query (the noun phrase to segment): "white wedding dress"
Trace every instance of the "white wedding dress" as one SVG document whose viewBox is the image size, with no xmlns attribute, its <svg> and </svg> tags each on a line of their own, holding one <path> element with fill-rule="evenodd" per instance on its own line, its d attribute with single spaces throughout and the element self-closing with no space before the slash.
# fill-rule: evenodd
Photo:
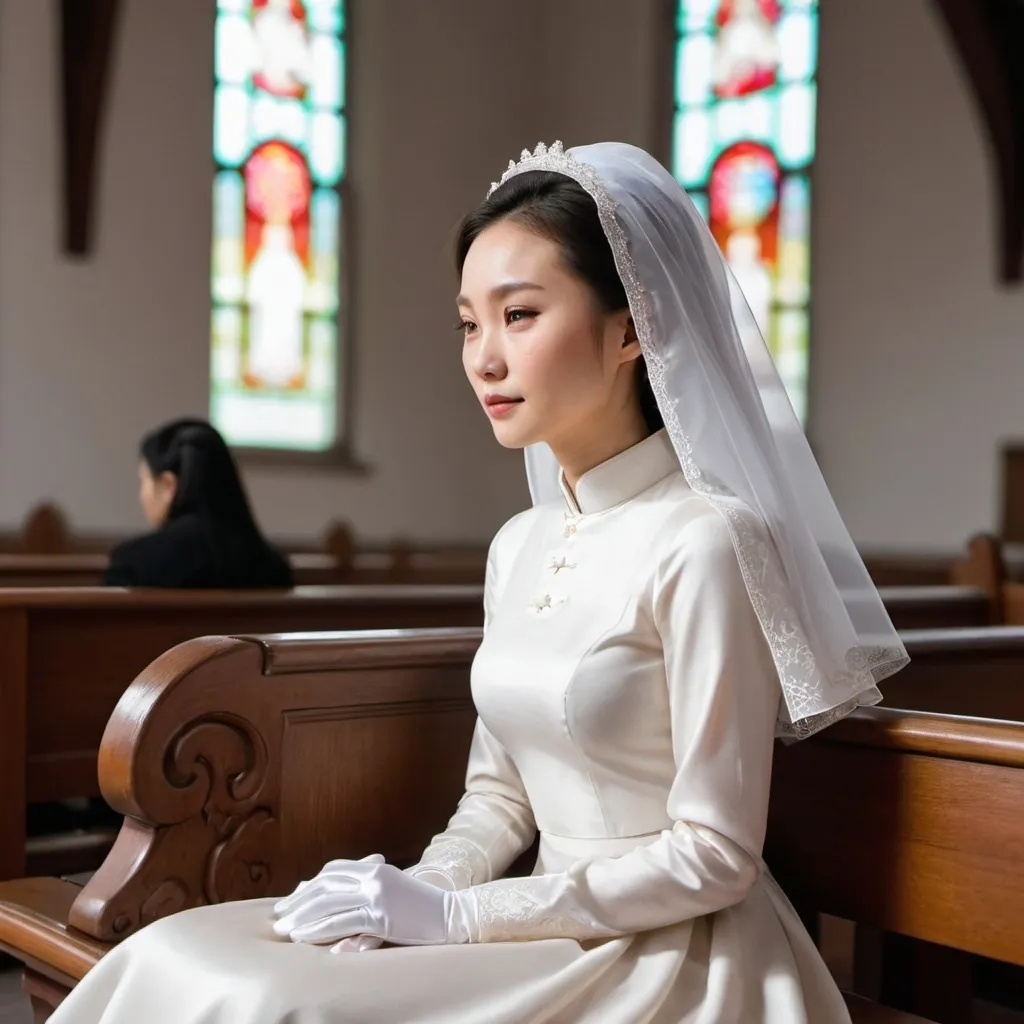
<svg viewBox="0 0 1024 1024">
<path fill-rule="evenodd" d="M 832 1024 L 850 1021 L 843 1000 L 801 922 L 761 861 L 780 685 L 744 585 L 728 530 L 720 514 L 689 489 L 664 431 L 587 473 L 561 506 L 542 504 L 510 520 L 492 544 L 487 583 L 487 630 L 473 669 L 473 690 L 480 716 L 469 762 L 466 794 L 448 827 L 426 850 L 420 867 L 448 875 L 461 888 L 473 886 L 480 931 L 472 944 L 385 949 L 341 955 L 276 938 L 270 928 L 271 899 L 188 910 L 149 926 L 116 948 L 85 978 L 52 1018 L 53 1024 L 536 1024 Z M 533 877 L 500 877 L 531 840 L 540 829 L 540 854 Z"/>
</svg>

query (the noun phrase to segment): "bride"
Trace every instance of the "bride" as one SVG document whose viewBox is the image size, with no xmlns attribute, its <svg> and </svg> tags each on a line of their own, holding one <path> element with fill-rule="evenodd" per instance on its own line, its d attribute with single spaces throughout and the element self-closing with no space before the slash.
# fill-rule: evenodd
<svg viewBox="0 0 1024 1024">
<path fill-rule="evenodd" d="M 622 144 L 602 144 L 565 151 L 558 145 L 523 153 L 464 222 L 458 237 L 459 315 L 464 369 L 500 444 L 524 448 L 534 505 L 504 526 L 491 546 L 485 588 L 486 628 L 471 680 L 479 717 L 469 760 L 465 797 L 418 864 L 403 872 L 376 857 L 333 861 L 289 897 L 204 907 L 171 916 L 144 929 L 108 954 L 55 1012 L 53 1024 L 426 1024 L 582 1022 L 594 1024 L 830 1024 L 849 1020 L 843 1000 L 807 933 L 762 861 L 774 738 L 800 739 L 880 697 L 875 684 L 906 663 L 906 655 L 836 510 L 751 316 L 709 232 L 672 176 L 645 152 Z M 532 877 L 502 877 L 539 830 L 539 857 Z"/>
</svg>

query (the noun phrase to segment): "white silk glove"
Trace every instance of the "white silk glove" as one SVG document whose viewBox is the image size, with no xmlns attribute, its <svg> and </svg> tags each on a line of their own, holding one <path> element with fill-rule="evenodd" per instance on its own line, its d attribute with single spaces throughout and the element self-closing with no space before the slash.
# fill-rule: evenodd
<svg viewBox="0 0 1024 1024">
<path fill-rule="evenodd" d="M 384 863 L 377 854 L 362 861 L 336 861 L 328 863 L 318 876 L 275 905 L 275 933 L 293 941 L 317 944 L 335 943 L 334 952 L 365 948 L 364 939 L 375 939 L 401 945 L 431 945 L 469 941 L 469 931 L 457 904 L 451 898 L 451 894 Z"/>
<path fill-rule="evenodd" d="M 359 863 L 355 861 L 336 860 L 327 863 L 320 873 L 312 879 L 301 881 L 291 895 L 278 901 L 274 906 L 272 916 L 277 917 L 282 912 L 280 908 L 287 906 L 293 908 L 299 905 L 298 896 L 303 892 L 325 871 L 329 869 L 334 870 L 340 865 L 348 863 Z M 379 948 L 383 941 L 373 936 L 352 936 L 338 943 L 331 952 L 363 952 Z M 362 859 L 362 862 L 384 864 L 386 859 L 380 854 L 372 854 Z"/>
</svg>

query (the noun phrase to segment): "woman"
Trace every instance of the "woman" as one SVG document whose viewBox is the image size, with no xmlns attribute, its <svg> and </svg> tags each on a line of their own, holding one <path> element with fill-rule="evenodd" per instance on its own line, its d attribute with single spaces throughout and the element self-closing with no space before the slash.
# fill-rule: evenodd
<svg viewBox="0 0 1024 1024">
<path fill-rule="evenodd" d="M 836 512 L 755 327 L 705 226 L 672 177 L 645 152 L 604 143 L 563 153 L 561 146 L 524 153 L 463 225 L 458 241 L 463 366 L 501 444 L 525 448 L 535 506 L 508 522 L 492 544 L 486 578 L 486 634 L 472 670 L 478 714 L 463 801 L 417 865 L 403 872 L 375 857 L 332 862 L 285 900 L 228 904 L 184 912 L 144 929 L 104 959 L 58 1012 L 54 1021 L 267 1024 L 542 1022 L 605 1024 L 827 1024 L 849 1020 L 840 995 L 805 930 L 761 861 L 774 735 L 802 737 L 880 696 L 874 684 L 907 658 Z M 533 877 L 501 877 L 540 829 L 540 850 Z"/>
<path fill-rule="evenodd" d="M 117 586 L 193 588 L 289 588 L 292 584 L 291 569 L 284 557 L 265 541 L 254 520 L 234 461 L 222 437 L 208 422 L 194 419 L 182 419 L 166 425 L 146 436 L 140 447 L 140 505 L 153 532 L 120 545 L 112 552 L 105 582 Z"/>
</svg>

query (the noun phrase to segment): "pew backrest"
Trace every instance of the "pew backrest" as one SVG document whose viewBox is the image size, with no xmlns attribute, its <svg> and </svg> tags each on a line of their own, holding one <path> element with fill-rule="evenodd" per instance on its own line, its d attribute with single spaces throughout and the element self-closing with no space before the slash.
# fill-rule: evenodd
<svg viewBox="0 0 1024 1024">
<path fill-rule="evenodd" d="M 159 915 L 199 904 L 286 893 L 334 856 L 359 857 L 378 851 L 397 864 L 413 862 L 434 832 L 442 829 L 461 795 L 474 716 L 468 671 L 480 638 L 480 629 L 439 629 L 283 636 L 211 637 L 190 641 L 162 655 L 133 682 L 119 702 L 105 732 L 99 758 L 99 778 L 105 798 L 128 817 L 109 856 L 73 905 L 70 924 L 97 940 L 118 940 Z"/>
<path fill-rule="evenodd" d="M 1020 965 L 1024 963 L 1024 887 L 1020 883 L 1020 861 L 1024 843 L 1024 724 L 875 708 L 859 710 L 814 738 L 778 751 L 773 777 L 766 860 L 804 917 L 822 912 L 917 939 Z"/>
<path fill-rule="evenodd" d="M 908 631 L 900 634 L 911 658 L 909 666 L 880 684 L 884 704 L 888 706 L 941 713 L 1024 722 L 1024 626 L 993 627 Z"/>
<path fill-rule="evenodd" d="M 195 591 L 127 591 L 114 588 L 0 591 L 0 728 L 0 879 L 25 875 L 24 831 L 26 803 L 100 794 L 95 762 L 101 736 L 113 710 L 131 681 L 159 656 L 187 639 L 210 634 L 240 634 L 302 630 L 476 626 L 482 622 L 482 587 L 365 587 L 297 588 L 293 591 L 237 592 Z"/>
</svg>

